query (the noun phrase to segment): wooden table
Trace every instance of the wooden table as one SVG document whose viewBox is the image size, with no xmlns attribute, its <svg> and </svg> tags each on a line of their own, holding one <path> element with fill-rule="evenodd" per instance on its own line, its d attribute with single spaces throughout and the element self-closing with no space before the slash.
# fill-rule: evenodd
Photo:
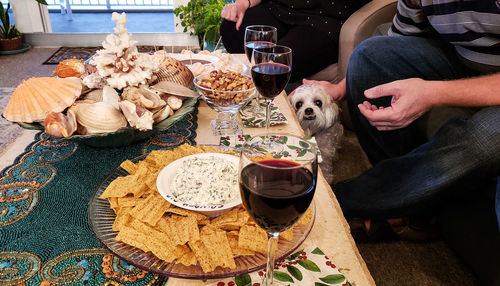
<svg viewBox="0 0 500 286">
<path fill-rule="evenodd" d="M 316 206 L 316 218 L 312 231 L 302 245 L 304 249 L 309 246 L 319 247 L 339 268 L 339 269 L 353 285 L 376 285 L 368 270 L 350 234 L 349 227 L 342 214 L 341 209 L 329 185 L 320 171 L 316 192 L 314 199 Z M 219 144 L 219 137 L 212 134 L 210 122 L 216 116 L 216 112 L 211 109 L 205 102 L 200 102 L 198 117 L 198 121 L 197 136 L 196 140 L 198 144 Z M 279 132 L 286 132 L 295 134 L 304 135 L 303 131 L 291 106 L 286 95 L 283 93 L 273 101 L 288 120 L 288 124 L 271 127 L 270 131 Z M 170 278 L 167 285 L 203 285 L 213 281 L 186 280 L 182 279 Z M 264 128 L 244 128 L 244 134 L 252 134 L 263 132 Z"/>
</svg>

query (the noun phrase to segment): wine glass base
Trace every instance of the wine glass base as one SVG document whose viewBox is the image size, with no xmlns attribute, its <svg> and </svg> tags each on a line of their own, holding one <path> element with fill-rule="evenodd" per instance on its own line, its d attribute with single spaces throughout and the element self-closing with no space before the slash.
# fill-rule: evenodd
<svg viewBox="0 0 500 286">
<path fill-rule="evenodd" d="M 241 125 L 236 121 L 225 121 L 221 122 L 217 120 L 213 120 L 212 119 L 211 124 L 213 135 L 219 136 L 243 134 L 243 129 Z"/>
</svg>

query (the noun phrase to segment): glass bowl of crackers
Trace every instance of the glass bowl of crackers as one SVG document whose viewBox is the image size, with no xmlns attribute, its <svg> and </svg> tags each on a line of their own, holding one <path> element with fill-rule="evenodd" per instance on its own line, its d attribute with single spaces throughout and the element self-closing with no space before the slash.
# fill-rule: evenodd
<svg viewBox="0 0 500 286">
<path fill-rule="evenodd" d="M 236 119 L 236 113 L 252 99 L 256 95 L 256 90 L 251 77 L 235 72 L 230 71 L 224 72 L 219 70 L 215 70 L 209 73 L 198 75 L 194 80 L 194 84 L 198 92 L 207 104 L 218 113 L 217 117 L 211 121 L 212 130 L 215 135 L 227 135 L 242 134 L 243 130 L 240 123 Z"/>
<path fill-rule="evenodd" d="M 163 198 L 156 187 L 157 176 L 167 165 L 188 155 L 207 153 L 222 153 L 234 155 L 235 151 L 223 147 L 205 146 L 193 146 L 185 144 L 170 150 L 158 150 L 123 162 L 106 176 L 97 186 L 90 200 L 88 212 L 90 225 L 96 236 L 103 245 L 123 261 L 149 272 L 165 276 L 187 279 L 210 279 L 231 277 L 263 269 L 266 263 L 267 235 L 251 218 L 242 206 L 238 206 L 223 214 L 216 217 L 210 217 L 198 212 L 175 206 Z M 308 236 L 314 224 L 315 209 L 314 202 L 310 208 L 292 228 L 280 234 L 276 251 L 276 257 L 283 258 L 294 252 Z"/>
</svg>

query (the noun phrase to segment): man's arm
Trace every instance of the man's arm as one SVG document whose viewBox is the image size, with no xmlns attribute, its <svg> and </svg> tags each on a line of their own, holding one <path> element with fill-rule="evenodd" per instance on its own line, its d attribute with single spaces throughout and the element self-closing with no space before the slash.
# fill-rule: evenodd
<svg viewBox="0 0 500 286">
<path fill-rule="evenodd" d="M 366 101 L 362 104 L 358 105 L 361 113 L 367 118 L 369 122 L 379 130 L 392 130 L 405 127 L 415 120 L 432 107 L 449 106 L 479 107 L 500 105 L 500 73 L 473 78 L 448 81 L 425 81 L 421 79 L 414 78 L 396 81 L 386 84 L 380 85 L 365 91 L 365 96 L 369 99 L 377 98 L 387 96 L 392 96 L 391 106 L 387 107 L 380 107 L 373 105 Z"/>
</svg>

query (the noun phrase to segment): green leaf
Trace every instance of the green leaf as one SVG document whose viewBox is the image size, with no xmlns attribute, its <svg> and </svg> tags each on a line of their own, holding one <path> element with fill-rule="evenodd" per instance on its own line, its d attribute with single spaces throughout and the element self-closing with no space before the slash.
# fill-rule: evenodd
<svg viewBox="0 0 500 286">
<path fill-rule="evenodd" d="M 230 142 L 225 140 L 221 142 L 224 144 L 222 145 L 229 146 L 230 144 Z"/>
<path fill-rule="evenodd" d="M 292 150 L 296 150 L 300 148 L 299 147 L 290 145 L 287 145 L 288 148 Z"/>
<path fill-rule="evenodd" d="M 303 147 L 304 148 L 308 148 L 309 146 L 309 144 L 307 142 L 303 141 L 299 141 L 299 145 Z"/>
<path fill-rule="evenodd" d="M 303 279 L 303 276 L 301 272 L 297 267 L 290 265 L 286 265 L 288 272 L 296 279 L 300 281 Z"/>
<path fill-rule="evenodd" d="M 251 285 L 252 280 L 249 274 L 244 274 L 235 277 L 235 282 L 237 286 L 242 286 Z"/>
<path fill-rule="evenodd" d="M 317 265 L 312 261 L 307 259 L 300 259 L 302 260 L 297 260 L 298 264 L 305 268 L 306 269 L 315 272 L 321 272 L 321 271 Z"/>
<path fill-rule="evenodd" d="M 288 140 L 288 136 L 283 136 L 282 139 L 283 144 L 286 144 Z"/>
<path fill-rule="evenodd" d="M 352 286 L 350 282 L 346 281 L 346 285 L 348 286 Z"/>
<path fill-rule="evenodd" d="M 300 157 L 304 156 L 307 152 L 307 149 L 302 150 L 297 156 Z"/>
<path fill-rule="evenodd" d="M 311 253 L 315 254 L 324 255 L 324 254 L 319 248 L 315 248 Z"/>
<path fill-rule="evenodd" d="M 285 282 L 289 282 L 293 283 L 294 281 L 292 277 L 286 273 L 284 272 L 278 271 L 274 271 L 273 278 L 279 281 Z"/>
<path fill-rule="evenodd" d="M 302 250 L 298 251 L 295 253 L 287 257 L 286 259 L 290 260 L 294 260 L 295 259 L 299 256 L 300 256 L 303 251 L 303 248 Z"/>
<path fill-rule="evenodd" d="M 247 121 L 251 121 L 250 122 L 255 120 L 255 117 L 251 117 L 247 119 Z"/>
<path fill-rule="evenodd" d="M 337 284 L 342 282 L 345 281 L 345 276 L 340 274 L 333 274 L 331 275 L 330 275 L 320 278 L 319 279 L 324 282 L 330 284 Z"/>
<path fill-rule="evenodd" d="M 36 0 L 37 2 L 43 5 L 48 5 L 46 1 L 44 0 Z"/>
<path fill-rule="evenodd" d="M 318 282 L 315 282 L 315 286 L 329 286 L 326 284 Z"/>
</svg>

